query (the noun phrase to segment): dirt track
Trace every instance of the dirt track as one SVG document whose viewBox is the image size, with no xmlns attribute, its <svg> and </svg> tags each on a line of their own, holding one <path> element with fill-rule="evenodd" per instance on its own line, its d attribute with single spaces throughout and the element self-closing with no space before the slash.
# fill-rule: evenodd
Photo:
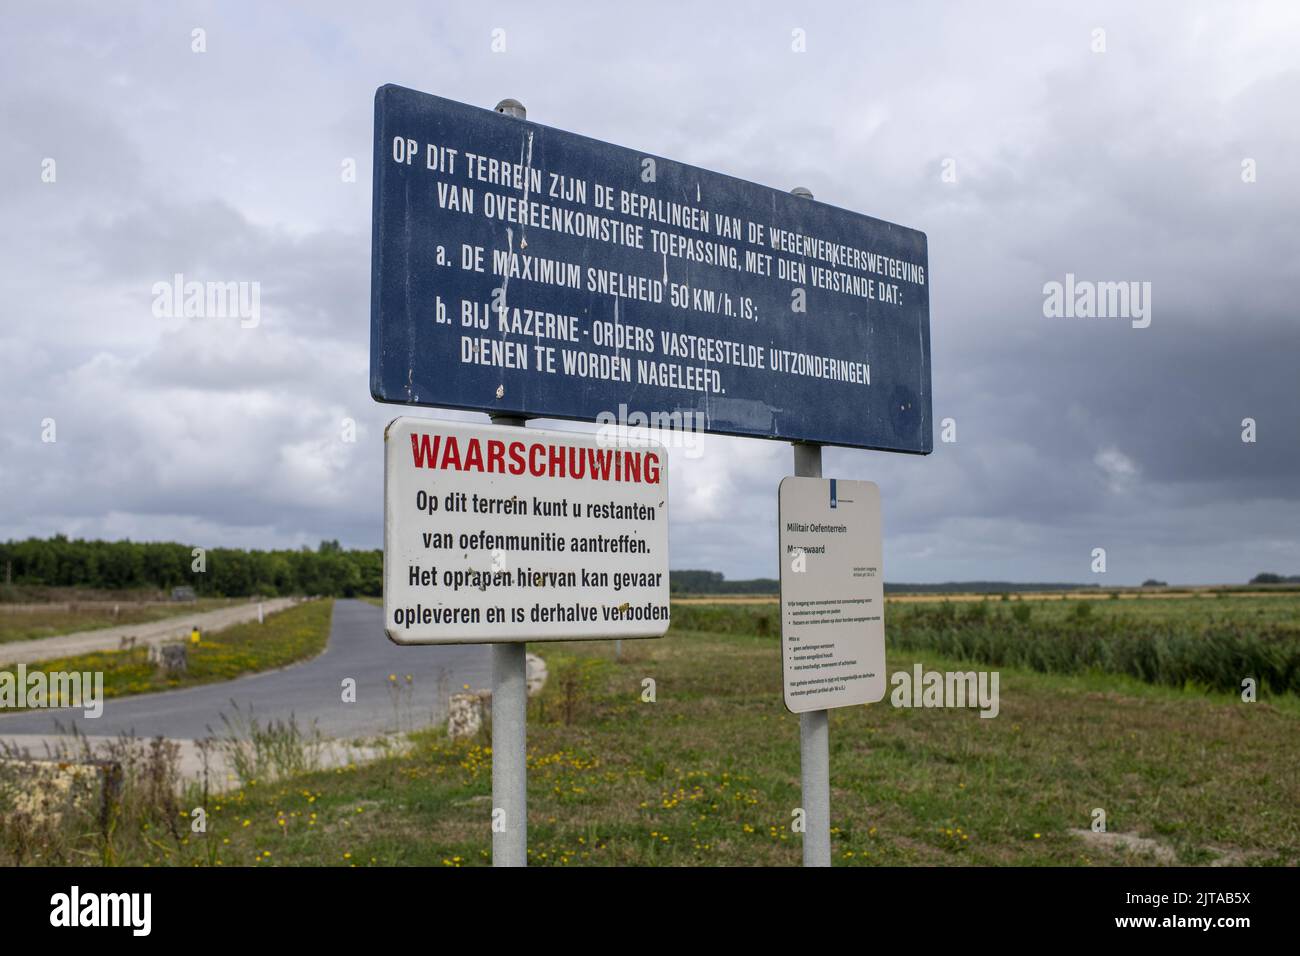
<svg viewBox="0 0 1300 956">
<path fill-rule="evenodd" d="M 156 644 L 188 636 L 193 626 L 198 626 L 201 632 L 218 631 L 233 625 L 257 619 L 258 602 L 193 614 L 183 614 L 160 620 L 91 630 L 33 640 L 0 643 L 0 664 L 30 663 L 80 655 L 97 651 L 119 650 L 127 638 L 134 638 L 136 645 Z M 262 601 L 265 615 L 286 609 L 298 601 L 294 597 Z"/>
</svg>

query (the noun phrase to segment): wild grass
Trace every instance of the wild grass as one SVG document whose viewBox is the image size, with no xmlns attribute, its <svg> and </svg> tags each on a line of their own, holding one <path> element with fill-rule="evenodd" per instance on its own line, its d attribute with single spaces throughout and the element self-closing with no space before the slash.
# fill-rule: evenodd
<svg viewBox="0 0 1300 956">
<path fill-rule="evenodd" d="M 160 849 L 166 856 L 187 840 L 190 829 L 178 768 L 179 746 L 164 739 L 142 740 L 125 735 L 93 746 L 84 738 L 75 736 L 64 746 L 36 757 L 0 740 L 0 865 L 113 865 L 156 856 Z"/>
<path fill-rule="evenodd" d="M 1149 619 L 1122 612 L 1100 613 L 1093 602 L 1073 602 L 1064 613 L 1045 613 L 1030 603 L 1019 603 L 1010 610 L 983 601 L 962 607 L 955 604 L 917 605 L 888 618 L 889 646 L 911 652 L 933 652 L 948 658 L 978 662 L 994 667 L 1011 666 L 1049 674 L 1078 674 L 1096 672 L 1129 676 L 1151 684 L 1223 691 L 1241 690 L 1244 679 L 1253 678 L 1256 688 L 1274 694 L 1300 693 L 1300 621 L 1258 621 L 1246 616 L 1202 616 L 1173 609 L 1168 615 Z"/>
<path fill-rule="evenodd" d="M 311 772 L 319 768 L 324 741 L 317 727 L 300 727 L 292 713 L 287 719 L 273 719 L 262 722 L 251 710 L 246 712 L 232 699 L 230 713 L 221 713 L 223 731 L 214 740 L 217 751 L 225 758 L 225 764 L 244 786 L 259 780 L 279 779 Z"/>
<path fill-rule="evenodd" d="M 58 747 L 33 754 L 0 740 L 0 865 L 116 865 L 219 864 L 223 838 L 209 839 L 208 822 L 229 804 L 241 804 L 246 793 L 261 785 L 301 777 L 319 770 L 323 742 L 315 728 L 301 728 L 293 718 L 264 722 L 232 705 L 232 714 L 222 714 L 224 733 L 199 743 L 204 766 L 202 775 L 183 775 L 180 744 L 163 738 L 141 739 L 126 734 L 103 742 L 74 735 Z M 212 763 L 219 763 L 234 780 L 235 788 L 212 788 Z"/>
<path fill-rule="evenodd" d="M 1253 678 L 1257 689 L 1275 694 L 1300 692 L 1300 601 L 1292 594 L 1266 597 L 1184 598 L 1137 601 L 988 601 L 888 604 L 885 617 L 888 648 L 912 652 L 931 652 L 951 659 L 1001 667 L 1018 667 L 1049 674 L 1079 674 L 1095 672 L 1128 676 L 1150 684 L 1240 692 L 1244 678 Z M 779 605 L 673 606 L 674 626 L 728 634 L 773 635 L 779 631 Z"/>
</svg>

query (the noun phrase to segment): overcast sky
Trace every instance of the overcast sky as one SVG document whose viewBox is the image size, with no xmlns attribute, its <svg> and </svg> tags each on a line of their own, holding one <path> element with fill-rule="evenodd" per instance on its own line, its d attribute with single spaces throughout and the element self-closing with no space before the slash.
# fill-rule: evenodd
<svg viewBox="0 0 1300 956">
<path fill-rule="evenodd" d="M 292 3 L 6 4 L 0 16 L 0 538 L 53 534 L 255 547 L 382 543 L 382 426 L 401 410 L 372 401 L 368 384 L 372 108 L 375 87 L 391 82 L 489 108 L 507 95 L 525 102 L 530 119 L 783 189 L 804 184 L 822 201 L 922 229 L 929 237 L 935 450 L 928 458 L 829 448 L 824 473 L 882 486 L 886 577 L 895 581 L 1002 579 L 1134 584 L 1150 576 L 1176 583 L 1243 581 L 1260 570 L 1300 573 L 1300 3 L 683 4 Z M 792 468 L 788 444 L 710 437 L 698 458 L 673 457 L 671 566 L 714 568 L 734 577 L 776 576 L 776 482 Z M 154 316 L 152 286 L 173 276 L 261 283 L 261 323 Z M 1151 282 L 1151 322 L 1045 317 L 1043 286 L 1070 273 L 1087 280 Z M 1107 550 L 1106 574 L 1090 572 L 1095 547 Z M 942 419 L 955 420 L 956 442 L 940 441 Z M 1257 421 L 1257 442 L 1241 441 L 1246 417 Z M 343 441 L 343 419 L 357 421 L 357 441 Z M 792 51 L 793 30 L 805 31 L 806 53 Z M 492 52 L 493 29 L 504 30 L 505 52 Z M 356 160 L 356 182 L 340 175 L 346 160 Z"/>
</svg>

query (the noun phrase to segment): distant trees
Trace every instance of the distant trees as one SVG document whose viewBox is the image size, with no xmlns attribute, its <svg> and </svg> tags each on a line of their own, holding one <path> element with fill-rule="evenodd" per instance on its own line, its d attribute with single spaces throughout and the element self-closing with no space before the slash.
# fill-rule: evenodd
<svg viewBox="0 0 1300 956">
<path fill-rule="evenodd" d="M 1273 573 L 1259 573 L 1248 582 L 1253 585 L 1262 584 L 1293 584 L 1300 583 L 1300 575 L 1292 576 L 1285 576 Z"/>
<path fill-rule="evenodd" d="M 722 573 L 704 570 L 671 570 L 670 575 L 670 592 L 674 594 L 776 594 L 779 590 L 779 582 L 774 579 L 758 579 L 727 581 Z"/>
<path fill-rule="evenodd" d="M 70 540 L 63 534 L 47 539 L 34 538 L 0 543 L 0 575 L 7 574 L 13 584 L 115 590 L 147 589 L 168 591 L 177 585 L 191 585 L 199 596 L 239 597 L 252 595 L 321 594 L 344 596 L 381 595 L 383 558 L 381 550 L 344 550 L 337 541 L 323 541 L 319 549 L 263 551 L 213 547 L 204 551 L 204 571 L 193 571 L 194 555 L 192 546 L 176 543 Z"/>
<path fill-rule="evenodd" d="M 345 550 L 337 540 L 322 540 L 317 549 L 248 550 L 233 548 L 207 548 L 204 553 L 205 571 L 193 571 L 194 553 L 192 545 L 170 542 L 105 541 L 76 539 L 59 536 L 0 542 L 0 584 L 89 588 L 105 590 L 165 590 L 184 585 L 192 587 L 199 596 L 242 597 L 252 595 L 318 594 L 336 596 L 378 596 L 382 594 L 383 555 L 381 550 Z M 776 579 L 727 580 L 721 572 L 690 569 L 670 571 L 670 589 L 673 594 L 776 594 L 780 589 Z M 1080 585 L 1011 585 L 995 582 L 969 582 L 937 585 L 886 584 L 887 593 L 969 591 L 1004 593 L 1009 591 L 1076 588 Z M 1250 585 L 1300 584 L 1300 577 L 1266 572 L 1253 576 Z M 1167 587 L 1167 582 L 1147 578 L 1142 587 Z"/>
<path fill-rule="evenodd" d="M 703 570 L 682 570 L 680 571 L 670 571 L 670 592 L 675 593 L 717 593 L 724 585 L 724 578 L 723 573 Z"/>
</svg>

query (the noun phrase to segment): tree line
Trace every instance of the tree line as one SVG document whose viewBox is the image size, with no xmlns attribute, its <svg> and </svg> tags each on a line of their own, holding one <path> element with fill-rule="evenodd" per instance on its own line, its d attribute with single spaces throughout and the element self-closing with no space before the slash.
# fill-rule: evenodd
<svg viewBox="0 0 1300 956">
<path fill-rule="evenodd" d="M 263 550 L 227 548 L 198 549 L 182 543 L 85 540 L 58 535 L 47 539 L 34 538 L 0 543 L 0 585 L 89 588 L 100 590 L 168 590 L 180 586 L 192 587 L 198 596 L 231 597 L 312 594 L 348 597 L 382 595 L 383 554 L 381 549 L 343 549 L 337 540 L 322 541 L 318 548 Z M 673 594 L 776 594 L 780 583 L 774 579 L 728 580 L 719 572 L 692 569 L 670 571 L 670 589 Z M 965 582 L 939 585 L 885 584 L 887 593 L 958 590 L 995 592 L 1084 587 L 1079 585 L 1014 584 L 1002 582 Z M 1300 577 L 1261 572 L 1250 584 L 1300 584 Z"/>
<path fill-rule="evenodd" d="M 348 597 L 382 595 L 383 551 L 343 549 L 337 541 L 322 541 L 317 549 L 259 550 L 215 547 L 202 549 L 181 543 L 84 540 L 58 535 L 47 539 L 32 538 L 0 543 L 0 585 L 90 588 L 104 590 L 163 590 L 188 585 L 198 596 L 231 597 L 312 594 Z"/>
<path fill-rule="evenodd" d="M 772 579 L 727 580 L 722 573 L 705 570 L 672 570 L 669 577 L 671 594 L 776 594 L 779 590 L 779 581 Z"/>
</svg>

